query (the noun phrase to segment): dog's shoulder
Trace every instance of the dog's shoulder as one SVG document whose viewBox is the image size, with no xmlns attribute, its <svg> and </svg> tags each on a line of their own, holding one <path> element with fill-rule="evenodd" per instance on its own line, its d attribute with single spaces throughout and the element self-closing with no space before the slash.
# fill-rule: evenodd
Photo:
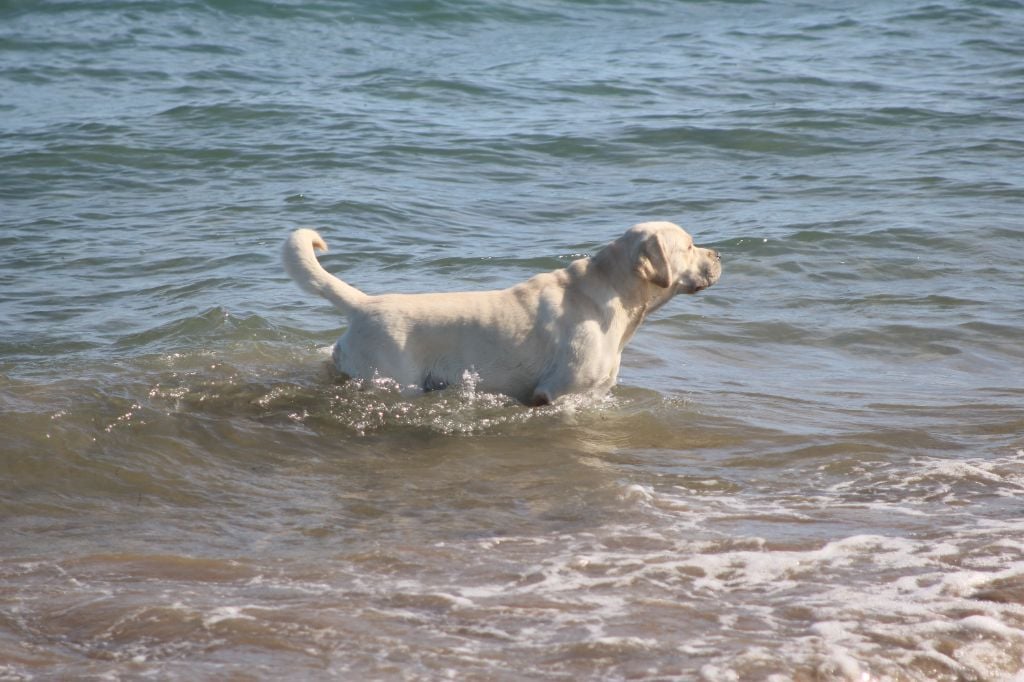
<svg viewBox="0 0 1024 682">
<path fill-rule="evenodd" d="M 587 275 L 590 258 L 574 260 L 567 267 L 537 274 L 513 287 L 512 290 L 538 292 L 553 289 L 567 289 L 575 285 Z"/>
</svg>

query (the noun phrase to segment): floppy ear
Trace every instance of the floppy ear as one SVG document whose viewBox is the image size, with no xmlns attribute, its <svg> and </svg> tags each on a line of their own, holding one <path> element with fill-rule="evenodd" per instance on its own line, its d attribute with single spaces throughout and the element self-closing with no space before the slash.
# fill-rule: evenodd
<svg viewBox="0 0 1024 682">
<path fill-rule="evenodd" d="M 668 288 L 671 284 L 672 278 L 665 246 L 659 234 L 652 234 L 640 244 L 634 266 L 635 270 L 641 278 L 661 288 Z"/>
</svg>

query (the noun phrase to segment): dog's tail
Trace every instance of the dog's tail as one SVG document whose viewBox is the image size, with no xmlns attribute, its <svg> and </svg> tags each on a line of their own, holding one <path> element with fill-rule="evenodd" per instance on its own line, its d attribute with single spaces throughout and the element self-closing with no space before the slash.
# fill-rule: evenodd
<svg viewBox="0 0 1024 682">
<path fill-rule="evenodd" d="M 344 314 L 349 314 L 368 298 L 366 294 L 347 284 L 325 270 L 318 261 L 314 249 L 327 250 L 326 243 L 316 231 L 309 229 L 297 229 L 289 236 L 283 246 L 283 260 L 286 271 L 304 290 L 321 296 L 329 300 Z"/>
</svg>

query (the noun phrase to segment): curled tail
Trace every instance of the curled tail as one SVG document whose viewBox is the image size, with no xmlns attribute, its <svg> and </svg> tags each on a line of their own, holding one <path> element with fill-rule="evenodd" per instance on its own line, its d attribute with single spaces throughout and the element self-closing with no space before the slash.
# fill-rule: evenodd
<svg viewBox="0 0 1024 682">
<path fill-rule="evenodd" d="M 347 284 L 325 270 L 317 260 L 314 249 L 327 250 L 327 245 L 316 231 L 309 229 L 298 229 L 293 232 L 284 243 L 282 255 L 285 268 L 289 275 L 306 291 L 317 294 L 327 299 L 346 315 L 353 311 L 367 298 L 366 294 Z"/>
</svg>

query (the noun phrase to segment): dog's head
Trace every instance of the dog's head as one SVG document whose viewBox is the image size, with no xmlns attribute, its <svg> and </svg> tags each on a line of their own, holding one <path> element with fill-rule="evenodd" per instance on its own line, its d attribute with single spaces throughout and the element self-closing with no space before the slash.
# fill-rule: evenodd
<svg viewBox="0 0 1024 682">
<path fill-rule="evenodd" d="M 696 246 L 691 236 L 679 226 L 669 222 L 648 222 L 636 225 L 628 230 L 621 239 L 625 240 L 631 254 L 634 273 L 643 280 L 664 291 L 670 297 L 678 293 L 695 293 L 713 285 L 721 276 L 721 259 L 717 251 Z"/>
</svg>

